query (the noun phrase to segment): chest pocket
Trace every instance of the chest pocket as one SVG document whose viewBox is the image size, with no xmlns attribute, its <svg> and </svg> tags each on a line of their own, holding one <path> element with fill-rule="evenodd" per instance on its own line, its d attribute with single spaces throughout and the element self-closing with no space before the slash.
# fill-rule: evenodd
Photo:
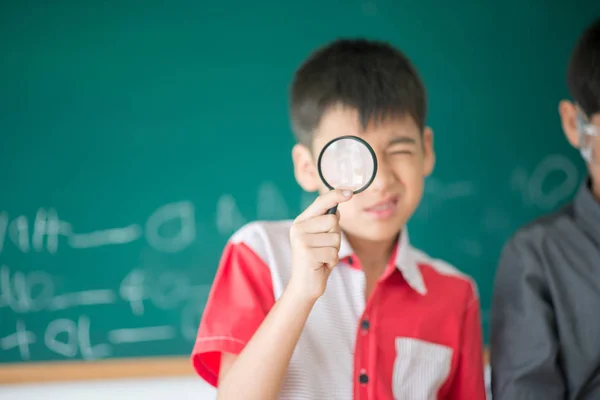
<svg viewBox="0 0 600 400">
<path fill-rule="evenodd" d="M 396 337 L 395 342 L 396 355 L 393 369 L 392 382 L 392 389 L 395 400 L 435 400 L 439 390 L 449 375 L 452 357 L 452 348 L 412 338 Z"/>
</svg>

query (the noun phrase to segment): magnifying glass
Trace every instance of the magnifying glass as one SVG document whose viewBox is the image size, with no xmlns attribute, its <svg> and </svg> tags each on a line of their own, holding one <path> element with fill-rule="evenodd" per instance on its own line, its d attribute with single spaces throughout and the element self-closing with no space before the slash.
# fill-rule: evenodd
<svg viewBox="0 0 600 400">
<path fill-rule="evenodd" d="M 367 142 L 360 138 L 352 135 L 347 135 L 336 138 L 327 143 L 321 151 L 317 163 L 319 175 L 324 184 L 331 190 L 340 189 L 347 189 L 352 190 L 354 194 L 360 193 L 369 187 L 375 177 L 377 170 L 377 160 L 374 152 L 372 148 Z M 335 214 L 337 210 L 337 205 L 328 210 L 326 214 Z"/>
</svg>

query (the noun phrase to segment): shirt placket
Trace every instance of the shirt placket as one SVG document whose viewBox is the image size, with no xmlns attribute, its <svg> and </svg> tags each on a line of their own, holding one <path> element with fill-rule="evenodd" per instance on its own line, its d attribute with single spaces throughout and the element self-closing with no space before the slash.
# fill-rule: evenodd
<svg viewBox="0 0 600 400">
<path fill-rule="evenodd" d="M 383 283 L 395 270 L 395 255 L 397 250 L 395 250 L 385 271 L 376 284 L 368 300 L 358 326 L 355 349 L 354 372 L 355 400 L 376 400 L 376 381 L 377 373 L 376 369 L 377 363 L 376 340 L 377 324 L 376 313 L 377 309 L 376 305 L 381 292 Z M 348 263 L 359 269 L 358 260 L 351 256 Z"/>
<path fill-rule="evenodd" d="M 376 360 L 375 335 L 374 310 L 373 303 L 378 294 L 379 288 L 379 283 L 374 290 L 362 316 L 357 330 L 355 372 L 356 388 L 355 392 L 356 396 L 356 400 L 368 400 L 375 399 Z"/>
</svg>

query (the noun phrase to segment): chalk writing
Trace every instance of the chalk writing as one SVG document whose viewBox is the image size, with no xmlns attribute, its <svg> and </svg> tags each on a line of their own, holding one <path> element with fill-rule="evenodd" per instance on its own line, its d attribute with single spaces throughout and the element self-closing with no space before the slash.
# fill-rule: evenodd
<svg viewBox="0 0 600 400">
<path fill-rule="evenodd" d="M 63 221 L 59 220 L 56 210 L 52 209 L 46 210 L 42 207 L 36 214 L 33 233 L 32 236 L 32 246 L 35 251 L 39 252 L 43 250 L 43 240 L 46 236 L 47 250 L 50 254 L 54 254 L 58 249 L 58 239 L 59 235 L 63 235 L 67 236 L 71 234 L 71 225 Z"/>
<path fill-rule="evenodd" d="M 0 348 L 5 351 L 7 351 L 13 348 L 18 348 L 19 350 L 21 359 L 26 360 L 30 360 L 30 345 L 36 342 L 36 337 L 34 333 L 26 330 L 25 325 L 22 320 L 17 320 L 16 325 L 16 332 L 5 337 L 0 339 Z"/>
<path fill-rule="evenodd" d="M 143 302 L 148 298 L 145 289 L 145 275 L 143 271 L 138 269 L 134 269 L 124 278 L 120 285 L 119 292 L 121 297 L 130 303 L 131 310 L 134 315 L 140 316 L 144 314 L 144 306 Z"/>
<path fill-rule="evenodd" d="M 93 344 L 90 337 L 91 325 L 89 317 L 81 314 L 76 321 L 66 318 L 62 318 L 51 321 L 45 329 L 43 343 L 47 349 L 66 358 L 74 358 L 79 355 L 85 360 L 95 360 L 105 358 L 112 354 L 112 345 L 142 342 L 168 340 L 176 338 L 177 330 L 170 325 L 116 329 L 108 331 L 107 336 L 108 343 L 101 343 Z M 22 360 L 29 360 L 31 356 L 31 346 L 37 344 L 37 338 L 34 332 L 28 330 L 22 320 L 16 320 L 15 332 L 0 339 L 0 350 L 9 351 L 16 348 Z"/>
<path fill-rule="evenodd" d="M 144 315 L 145 311 L 144 301 L 150 300 L 155 307 L 164 310 L 178 307 L 189 295 L 191 286 L 188 277 L 180 273 L 173 271 L 166 271 L 161 273 L 157 276 L 153 276 L 141 269 L 133 269 L 121 282 L 119 291 L 121 298 L 129 303 L 133 315 L 140 316 Z"/>
<path fill-rule="evenodd" d="M 466 180 L 454 182 L 446 183 L 434 177 L 430 177 L 425 181 L 424 194 L 423 198 L 413 216 L 414 220 L 427 220 L 432 217 L 435 213 L 441 210 L 452 201 L 474 197 L 477 193 L 474 183 Z"/>
<path fill-rule="evenodd" d="M 181 323 L 181 332 L 184 338 L 192 342 L 196 337 L 199 324 L 210 290 L 210 285 L 199 285 L 190 288 L 190 297 L 182 312 Z"/>
<path fill-rule="evenodd" d="M 69 243 L 71 247 L 80 249 L 105 246 L 106 245 L 126 244 L 136 240 L 142 236 L 142 230 L 140 226 L 136 224 L 121 228 L 114 228 L 79 234 L 72 234 L 69 238 Z"/>
<path fill-rule="evenodd" d="M 78 348 L 76 332 L 77 328 L 75 322 L 67 319 L 59 319 L 51 322 L 45 333 L 45 344 L 51 351 L 69 358 L 76 356 Z M 60 341 L 56 338 L 60 335 L 66 333 L 66 342 Z"/>
<path fill-rule="evenodd" d="M 529 181 L 529 195 L 540 207 L 551 208 L 571 194 L 578 184 L 578 172 L 575 166 L 566 157 L 559 155 L 550 155 L 541 161 L 531 175 Z M 559 172 L 564 174 L 564 180 L 557 186 L 547 191 L 543 191 L 543 184 L 545 179 L 553 172 Z"/>
<path fill-rule="evenodd" d="M 50 300 L 50 303 L 47 309 L 54 311 L 65 309 L 78 306 L 85 306 L 107 304 L 111 304 L 116 302 L 116 295 L 114 291 L 109 289 L 102 289 L 100 290 L 91 290 L 69 293 L 56 296 Z"/>
<path fill-rule="evenodd" d="M 182 201 L 165 205 L 154 212 L 150 217 L 146 223 L 146 239 L 153 248 L 159 251 L 170 253 L 178 252 L 183 250 L 193 243 L 196 237 L 196 228 L 193 203 L 186 201 Z"/>
<path fill-rule="evenodd" d="M 50 275 L 42 271 L 34 271 L 27 273 L 17 271 L 11 276 L 10 268 L 5 264 L 0 267 L 0 308 L 7 306 L 14 312 L 19 313 L 38 311 L 45 308 L 54 294 L 54 284 Z"/>
<path fill-rule="evenodd" d="M 260 185 L 258 190 L 257 211 L 257 218 L 260 220 L 277 220 L 286 219 L 290 217 L 289 209 L 281 194 L 275 185 L 271 182 L 265 182 Z"/>
<path fill-rule="evenodd" d="M 30 249 L 29 240 L 29 231 L 27 218 L 22 215 L 16 218 L 10 223 L 9 228 L 9 235 L 12 240 L 23 253 L 27 253 Z"/>
<path fill-rule="evenodd" d="M 151 214 L 145 225 L 145 230 L 140 224 L 132 224 L 121 227 L 105 229 L 82 233 L 74 232 L 72 224 L 65 221 L 60 220 L 56 210 L 52 208 L 41 208 L 37 210 L 33 225 L 30 242 L 29 225 L 27 217 L 23 215 L 17 217 L 10 221 L 7 211 L 0 212 L 0 254 L 3 250 L 7 231 L 11 240 L 21 252 L 27 253 L 32 250 L 38 252 L 45 250 L 51 254 L 57 253 L 61 236 L 66 237 L 69 247 L 77 249 L 84 249 L 112 245 L 122 245 L 133 242 L 142 238 L 144 234 L 149 245 L 157 251 L 169 253 L 175 253 L 183 250 L 193 243 L 196 238 L 196 224 L 193 203 L 186 201 L 182 201 L 164 205 Z"/>
<path fill-rule="evenodd" d="M 425 193 L 441 200 L 451 200 L 476 196 L 476 189 L 474 184 L 469 181 L 460 181 L 448 183 L 445 183 L 433 177 L 427 179 L 425 186 Z"/>
<path fill-rule="evenodd" d="M 92 360 L 107 357 L 111 352 L 109 344 L 99 344 L 92 346 L 89 335 L 90 331 L 90 319 L 86 316 L 80 316 L 77 323 L 69 319 L 58 319 L 51 322 L 45 331 L 44 342 L 47 348 L 52 351 L 65 357 L 70 358 L 76 357 L 78 353 L 86 360 Z M 66 340 L 60 340 L 59 337 L 65 338 L 66 335 Z"/>
<path fill-rule="evenodd" d="M 159 276 L 154 282 L 151 293 L 151 298 L 155 307 L 165 310 L 171 309 L 179 306 L 181 302 L 185 300 L 189 295 L 190 285 L 189 279 L 185 275 L 172 271 L 166 271 Z"/>
<path fill-rule="evenodd" d="M 136 328 L 116 329 L 108 332 L 108 340 L 113 344 L 131 343 L 140 342 L 156 341 L 173 339 L 176 335 L 176 331 L 173 327 L 164 325 L 166 326 L 160 326 Z"/>
<path fill-rule="evenodd" d="M 233 196 L 229 194 L 226 194 L 219 197 L 217 204 L 216 217 L 216 226 L 220 235 L 225 236 L 229 236 L 239 229 L 246 223 L 246 219 L 242 215 Z"/>
<path fill-rule="evenodd" d="M 43 271 L 33 271 L 26 273 L 18 271 L 11 273 L 10 268 L 3 264 L 0 268 L 0 307 L 7 307 L 16 313 L 26 313 L 44 310 L 55 311 L 79 306 L 109 304 L 116 302 L 116 296 L 114 291 L 106 289 L 100 290 L 91 290 L 55 295 L 55 285 L 51 275 Z"/>
<path fill-rule="evenodd" d="M 510 182 L 512 189 L 521 193 L 523 204 L 528 206 L 532 205 L 541 209 L 546 210 L 551 209 L 570 196 L 577 187 L 579 183 L 579 175 L 576 167 L 567 157 L 557 154 L 552 154 L 542 159 L 536 166 L 531 174 L 521 167 L 515 169 L 511 175 Z M 546 188 L 548 179 L 557 174 L 562 177 L 560 183 L 553 185 L 549 188 Z"/>
<path fill-rule="evenodd" d="M 512 171 L 509 182 L 511 189 L 515 191 L 520 193 L 523 205 L 528 206 L 533 206 L 527 189 L 528 181 L 528 173 L 526 169 L 522 167 L 517 167 Z"/>
</svg>

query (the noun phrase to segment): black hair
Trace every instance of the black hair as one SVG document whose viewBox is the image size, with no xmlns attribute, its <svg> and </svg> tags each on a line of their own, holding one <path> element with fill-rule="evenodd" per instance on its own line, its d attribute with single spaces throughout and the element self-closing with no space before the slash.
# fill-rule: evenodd
<svg viewBox="0 0 600 400">
<path fill-rule="evenodd" d="M 386 42 L 363 39 L 338 39 L 315 51 L 297 70 L 292 83 L 290 105 L 292 128 L 298 141 L 308 146 L 312 145 L 313 133 L 318 127 L 322 117 L 329 108 L 338 104 L 356 109 L 363 129 L 374 120 L 380 121 L 390 116 L 411 116 L 423 132 L 427 110 L 426 90 L 416 69 L 403 53 Z"/>
<path fill-rule="evenodd" d="M 578 40 L 570 59 L 567 75 L 567 83 L 570 94 L 575 102 L 580 105 L 585 114 L 590 117 L 595 114 L 600 112 L 600 18 L 597 18 L 582 34 Z"/>
</svg>

